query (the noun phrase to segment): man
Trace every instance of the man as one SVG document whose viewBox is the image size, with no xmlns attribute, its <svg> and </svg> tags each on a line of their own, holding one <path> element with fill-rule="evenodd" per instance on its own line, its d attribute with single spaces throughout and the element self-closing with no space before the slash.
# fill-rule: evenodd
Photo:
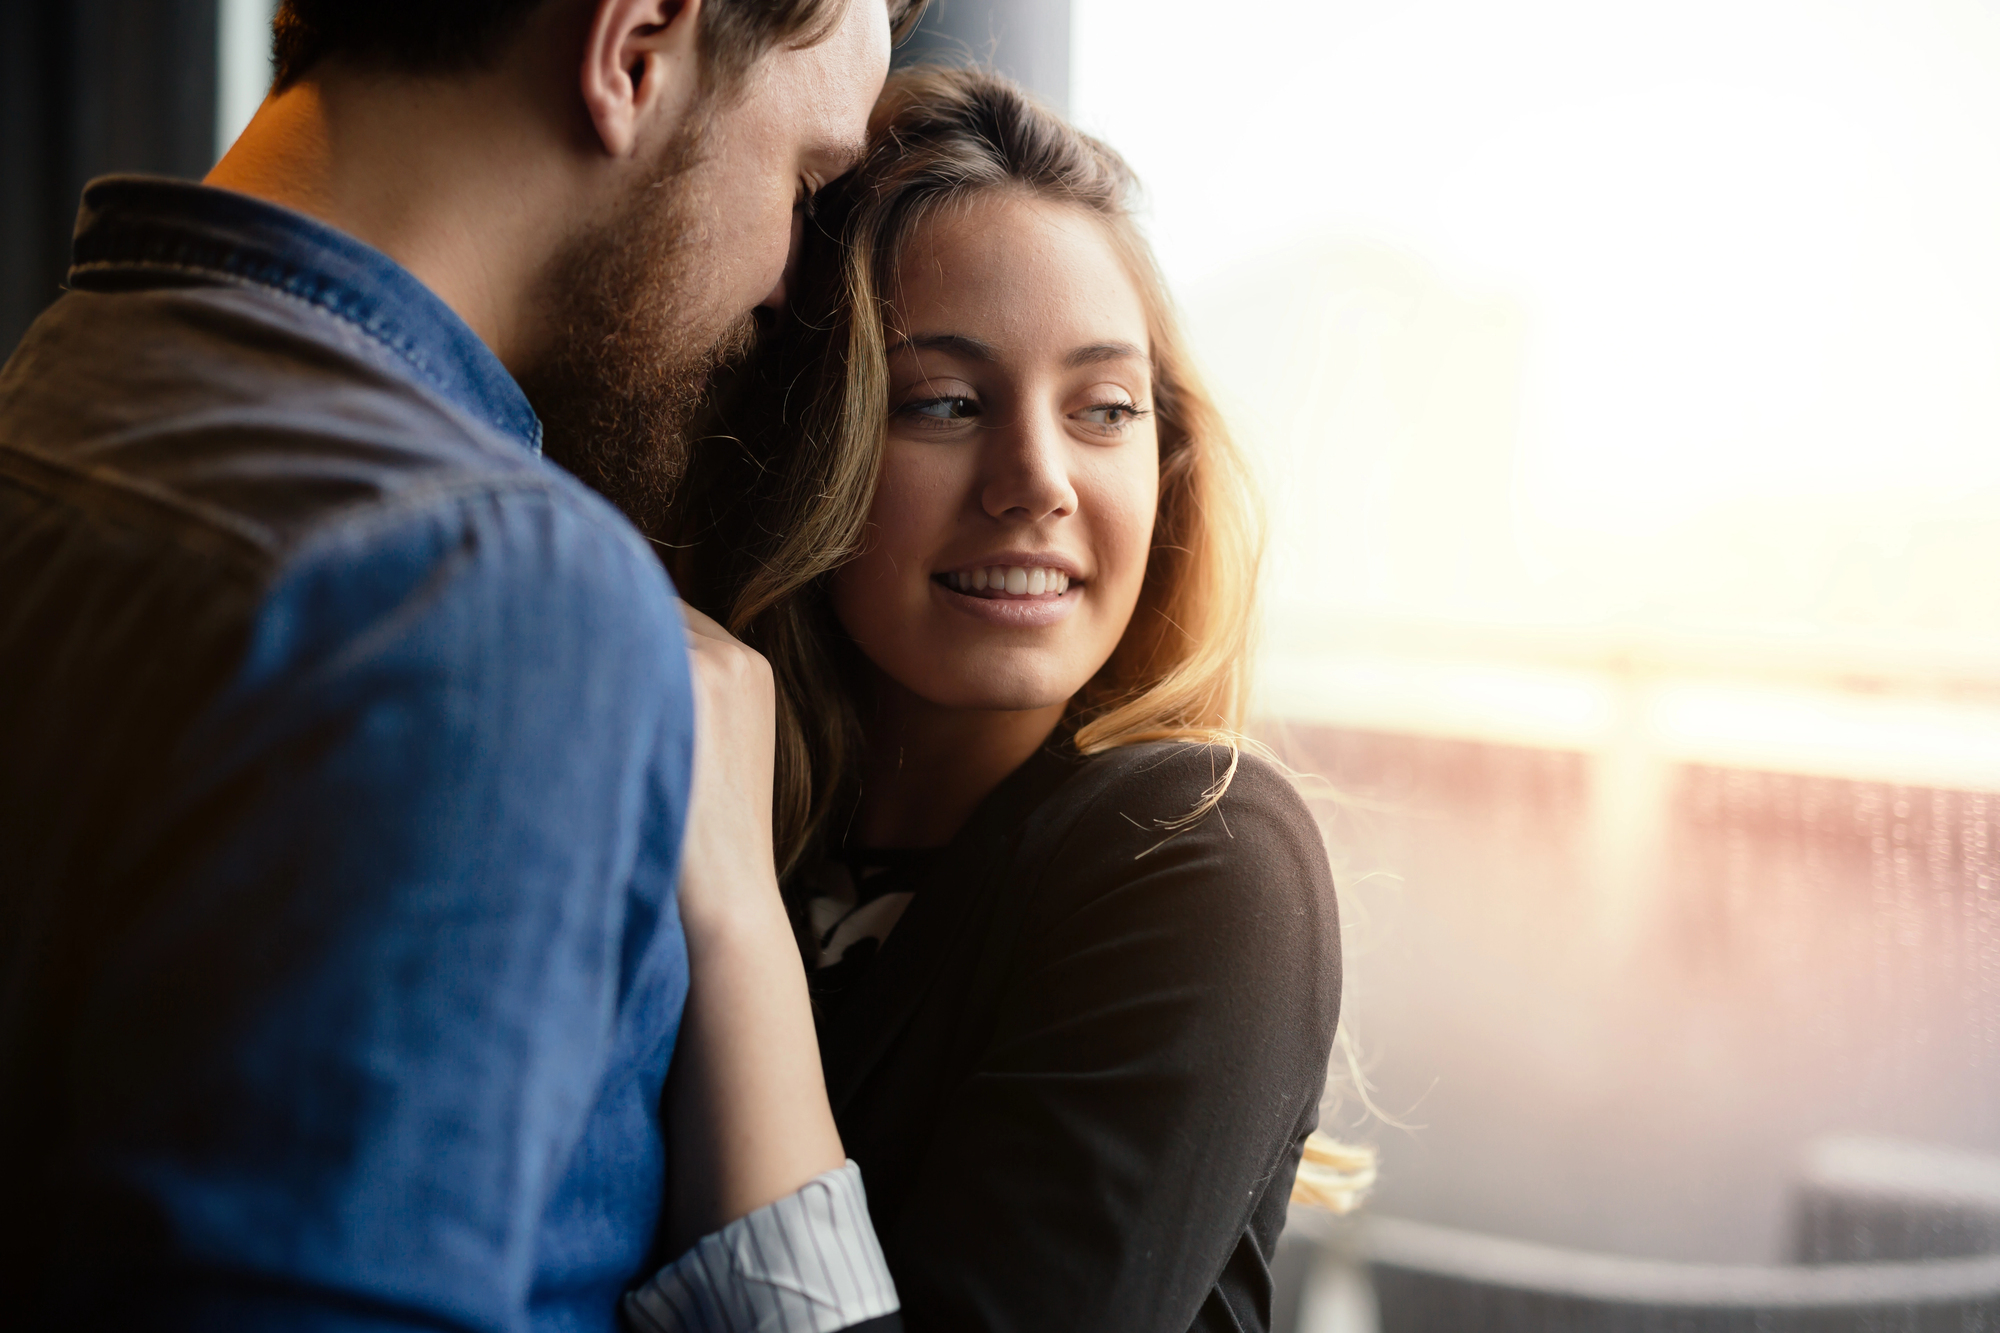
<svg viewBox="0 0 2000 1333">
<path fill-rule="evenodd" d="M 0 373 L 0 878 L 0 1286 L 11 1318 L 60 1327 L 612 1329 L 625 1293 L 697 1235 L 713 1233 L 641 1291 L 640 1323 L 828 1329 L 893 1318 L 894 1297 L 824 1105 L 745 1077 L 710 1087 L 669 1136 L 660 1123 L 666 1068 L 724 1046 L 771 958 L 731 941 L 726 895 L 771 884 L 749 847 L 770 691 L 753 658 L 699 627 L 692 667 L 672 588 L 635 530 L 541 452 L 646 520 L 676 475 L 676 436 L 711 369 L 746 341 L 755 309 L 779 298 L 798 205 L 853 161 L 909 0 L 289 0 L 277 18 L 277 88 L 206 186 L 114 178 L 86 191 L 69 286 Z M 782 1250 L 842 1251 L 808 1272 Z M 758 1152 L 708 1152 L 733 1134 Z"/>
</svg>

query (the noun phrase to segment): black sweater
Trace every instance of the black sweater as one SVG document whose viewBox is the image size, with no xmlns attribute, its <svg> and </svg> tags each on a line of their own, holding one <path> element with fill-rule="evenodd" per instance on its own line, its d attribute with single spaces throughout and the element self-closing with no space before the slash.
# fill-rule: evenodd
<svg viewBox="0 0 2000 1333">
<path fill-rule="evenodd" d="M 1266 1329 L 1271 1315 L 1270 1265 L 1304 1138 L 1313 1128 L 1338 1014 L 1340 971 L 1336 909 L 1324 847 L 1300 798 L 1276 769 L 1246 754 L 1220 807 L 1178 834 L 1159 826 L 1191 811 L 1229 760 L 1224 749 L 1169 743 L 1124 748 L 1086 760 L 1044 750 L 998 788 L 922 875 L 915 898 L 868 969 L 847 989 L 822 999 L 819 1036 L 834 1112 L 849 1154 L 858 1161 L 911 1333 L 984 1330 L 1028 1333 Z"/>
</svg>

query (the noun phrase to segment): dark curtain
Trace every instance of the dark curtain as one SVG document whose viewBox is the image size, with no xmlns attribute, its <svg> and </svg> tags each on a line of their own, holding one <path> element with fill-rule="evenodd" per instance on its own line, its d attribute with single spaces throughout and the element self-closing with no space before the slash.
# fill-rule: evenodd
<svg viewBox="0 0 2000 1333">
<path fill-rule="evenodd" d="M 200 177 L 214 159 L 217 47 L 216 0 L 0 0 L 0 358 L 11 351 L 26 327 L 60 290 L 79 196 L 86 180 L 113 171 Z"/>
</svg>

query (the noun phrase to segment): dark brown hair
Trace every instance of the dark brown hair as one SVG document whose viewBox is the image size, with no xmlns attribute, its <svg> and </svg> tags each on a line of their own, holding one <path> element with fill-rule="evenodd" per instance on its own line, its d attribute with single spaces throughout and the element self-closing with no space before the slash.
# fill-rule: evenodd
<svg viewBox="0 0 2000 1333">
<path fill-rule="evenodd" d="M 369 65 L 409 74 L 448 73 L 476 69 L 492 60 L 529 14 L 551 0 L 284 0 L 274 22 L 274 86 L 282 91 L 320 62 L 336 54 Z M 763 54 L 782 43 L 807 47 L 831 32 L 842 12 L 842 0 L 704 0 L 700 32 L 711 87 L 728 90 Z M 914 24 L 927 0 L 890 0 L 891 27 L 900 38 Z"/>
</svg>

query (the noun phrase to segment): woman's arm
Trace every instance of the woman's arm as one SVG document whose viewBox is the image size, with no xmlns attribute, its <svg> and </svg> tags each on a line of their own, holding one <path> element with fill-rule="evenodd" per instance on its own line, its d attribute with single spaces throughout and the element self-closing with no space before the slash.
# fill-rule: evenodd
<svg viewBox="0 0 2000 1333">
<path fill-rule="evenodd" d="M 1275 768 L 1246 757 L 1223 804 L 1194 827 L 1169 837 L 1155 823 L 1188 812 L 1213 780 L 1212 750 L 1191 745 L 1132 754 L 1055 847 L 1035 881 L 1007 890 L 1031 895 L 1014 972 L 975 1072 L 944 1099 L 936 1133 L 886 1245 L 912 1330 L 1075 1330 L 1176 1333 L 1193 1325 L 1226 1266 L 1247 1307 L 1220 1319 L 1223 1327 L 1268 1320 L 1267 1255 L 1238 1253 L 1254 1207 L 1282 1209 L 1300 1142 L 1313 1125 L 1338 1012 L 1339 962 L 1336 912 L 1324 846 L 1301 801 Z"/>
<path fill-rule="evenodd" d="M 692 975 L 666 1098 L 670 1174 L 665 1227 L 671 1251 L 684 1254 L 626 1299 L 626 1315 L 634 1327 L 666 1333 L 727 1333 L 750 1328 L 812 1333 L 844 1328 L 897 1330 L 895 1293 L 873 1235 L 857 1173 L 847 1164 L 827 1101 L 803 968 L 777 888 L 770 838 L 775 703 L 768 664 L 706 617 L 686 607 L 697 722 L 693 790 L 682 851 L 679 903 Z"/>
<path fill-rule="evenodd" d="M 680 911 L 688 946 L 691 982 L 668 1099 L 672 1137 L 670 1233 L 684 1243 L 783 1197 L 846 1160 L 826 1097 L 804 971 L 778 889 L 772 847 L 771 800 L 775 730 L 774 690 L 769 665 L 705 615 L 686 607 L 696 701 L 695 773 L 680 878 Z"/>
</svg>

